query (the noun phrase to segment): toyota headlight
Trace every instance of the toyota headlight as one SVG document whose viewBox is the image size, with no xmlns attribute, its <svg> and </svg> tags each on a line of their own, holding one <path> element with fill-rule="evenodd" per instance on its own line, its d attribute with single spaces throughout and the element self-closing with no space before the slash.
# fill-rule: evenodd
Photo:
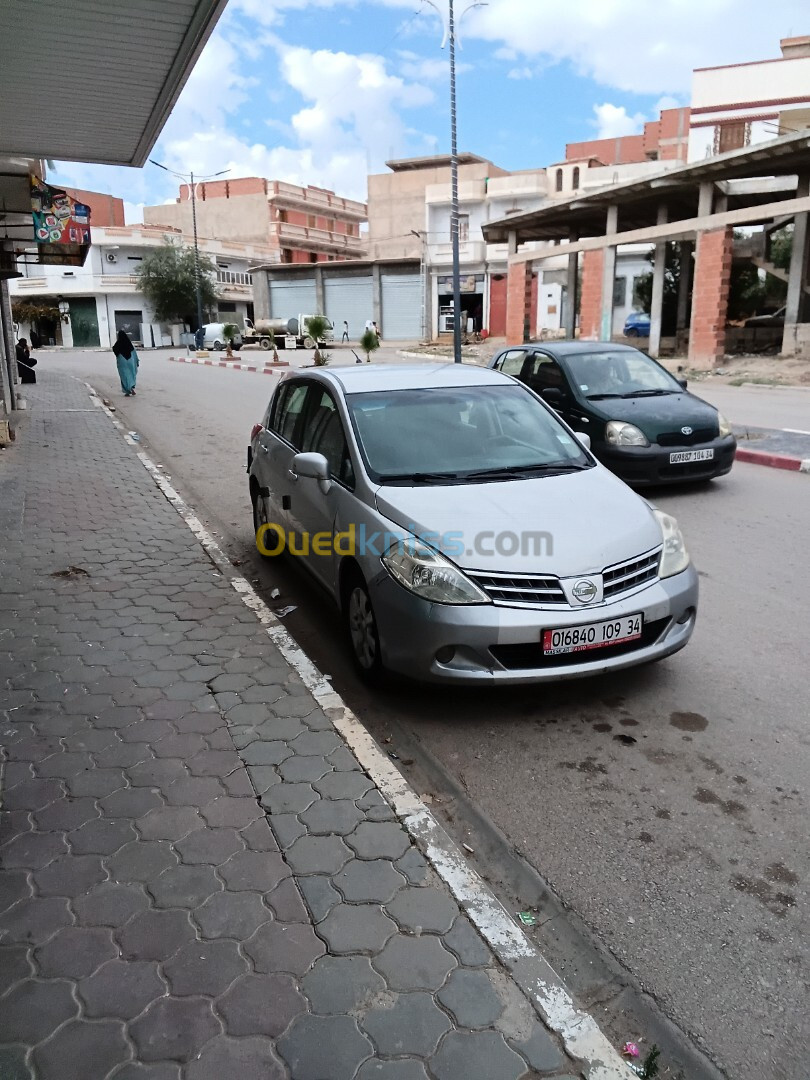
<svg viewBox="0 0 810 1080">
<path fill-rule="evenodd" d="M 659 566 L 659 578 L 666 578 L 677 574 L 683 571 L 689 566 L 690 560 L 683 536 L 675 518 L 658 509 L 654 509 L 654 513 L 662 530 L 663 538 L 663 549 Z"/>
<path fill-rule="evenodd" d="M 395 579 L 410 591 L 430 602 L 446 604 L 478 604 L 490 602 L 488 596 L 453 564 L 438 552 L 417 540 L 407 539 L 396 543 L 382 556 L 383 563 Z"/>
<path fill-rule="evenodd" d="M 729 422 L 722 413 L 718 412 L 719 434 L 720 437 L 726 437 L 732 434 L 732 428 Z"/>
<path fill-rule="evenodd" d="M 606 425 L 606 440 L 608 444 L 615 446 L 633 446 L 646 447 L 651 444 L 642 431 L 635 425 L 625 422 L 613 420 Z"/>
</svg>

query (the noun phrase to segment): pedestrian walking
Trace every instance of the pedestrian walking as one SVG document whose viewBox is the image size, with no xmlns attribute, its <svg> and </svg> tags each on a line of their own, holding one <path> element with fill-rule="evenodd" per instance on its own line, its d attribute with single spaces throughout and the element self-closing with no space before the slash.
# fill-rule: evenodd
<svg viewBox="0 0 810 1080">
<path fill-rule="evenodd" d="M 372 329 L 376 336 L 378 345 L 381 343 L 381 338 L 379 330 L 376 321 L 372 321 Z"/>
<path fill-rule="evenodd" d="M 342 336 L 341 343 L 345 342 L 348 343 L 350 339 L 349 340 L 348 322 L 344 320 L 343 327 L 343 332 Z"/>
<path fill-rule="evenodd" d="M 137 353 L 129 337 L 124 331 L 120 330 L 113 348 L 113 352 L 116 357 L 117 364 L 122 390 L 125 396 L 136 396 L 135 388 L 139 361 Z"/>
<path fill-rule="evenodd" d="M 21 383 L 33 384 L 36 383 L 36 375 L 33 369 L 37 363 L 36 358 L 31 357 L 26 338 L 20 338 L 17 343 L 15 348 L 18 373 Z"/>
</svg>

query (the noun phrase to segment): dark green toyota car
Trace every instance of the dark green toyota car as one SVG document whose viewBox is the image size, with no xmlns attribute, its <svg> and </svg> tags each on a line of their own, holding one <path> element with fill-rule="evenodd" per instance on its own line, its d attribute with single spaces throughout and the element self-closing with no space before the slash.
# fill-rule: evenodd
<svg viewBox="0 0 810 1080">
<path fill-rule="evenodd" d="M 731 471 L 737 445 L 728 422 L 716 408 L 686 390 L 686 380 L 675 379 L 663 366 L 635 348 L 603 342 L 566 341 L 508 347 L 497 354 L 488 365 L 518 379 L 539 394 L 577 432 L 587 433 L 594 456 L 630 485 L 643 486 L 711 479 Z"/>
</svg>

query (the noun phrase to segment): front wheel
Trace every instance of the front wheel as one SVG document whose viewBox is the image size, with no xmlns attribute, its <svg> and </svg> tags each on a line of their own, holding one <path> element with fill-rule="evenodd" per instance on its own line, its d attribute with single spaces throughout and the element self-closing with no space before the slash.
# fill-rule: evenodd
<svg viewBox="0 0 810 1080">
<path fill-rule="evenodd" d="M 223 348 L 223 342 L 218 339 L 213 342 L 213 349 L 216 351 L 221 351 Z"/>
<path fill-rule="evenodd" d="M 303 342 L 304 348 L 311 349 L 315 348 L 316 342 L 311 336 L 307 335 L 304 339 Z"/>
<path fill-rule="evenodd" d="M 268 338 L 261 338 L 259 343 L 262 350 L 269 351 L 272 346 L 272 341 Z"/>
<path fill-rule="evenodd" d="M 355 666 L 361 678 L 369 684 L 376 685 L 382 681 L 384 670 L 382 663 L 379 636 L 376 619 L 370 597 L 364 580 L 358 570 L 352 577 L 346 591 L 344 609 L 347 630 Z"/>
</svg>

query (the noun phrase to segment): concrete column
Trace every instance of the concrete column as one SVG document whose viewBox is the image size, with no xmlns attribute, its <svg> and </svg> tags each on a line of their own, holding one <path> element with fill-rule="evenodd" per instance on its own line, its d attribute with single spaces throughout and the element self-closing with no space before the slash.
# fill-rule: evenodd
<svg viewBox="0 0 810 1080">
<path fill-rule="evenodd" d="M 689 350 L 689 363 L 698 367 L 713 366 L 724 357 L 727 312 L 733 249 L 733 230 L 729 227 L 701 232 L 697 240 Z"/>
<path fill-rule="evenodd" d="M 323 277 L 323 270 L 321 265 L 317 264 L 315 267 L 315 280 L 316 314 L 325 315 L 325 299 Z"/>
<path fill-rule="evenodd" d="M 600 335 L 603 279 L 603 250 L 591 250 L 584 253 L 582 264 L 583 269 L 580 305 L 580 340 L 598 340 Z"/>
<path fill-rule="evenodd" d="M 792 248 L 786 302 L 785 320 L 781 353 L 785 355 L 793 355 L 797 352 L 796 325 L 802 321 L 803 308 L 806 304 L 804 291 L 810 258 L 810 230 L 808 226 L 808 212 L 795 215 Z M 804 174 L 798 177 L 796 197 L 801 198 L 810 194 L 810 175 Z"/>
<path fill-rule="evenodd" d="M 680 259 L 679 290 L 678 294 L 676 328 L 679 332 L 687 328 L 688 303 L 691 282 L 693 242 L 689 241 L 680 241 Z"/>
<path fill-rule="evenodd" d="M 516 254 L 518 249 L 517 235 L 517 231 L 509 231 L 507 240 L 508 254 L 510 256 Z"/>
<path fill-rule="evenodd" d="M 7 418 L 16 405 L 15 390 L 15 379 L 16 357 L 8 284 L 7 280 L 0 280 L 0 403 L 2 407 L 0 411 L 0 418 Z"/>
<path fill-rule="evenodd" d="M 604 249 L 600 327 L 600 340 L 610 341 L 612 336 L 613 298 L 613 289 L 615 277 L 616 256 L 617 246 L 612 245 Z M 618 211 L 618 206 L 612 205 L 608 207 L 606 218 L 606 237 L 617 233 Z"/>
<path fill-rule="evenodd" d="M 373 312 L 372 318 L 376 322 L 381 338 L 385 337 L 383 321 L 381 281 L 381 269 L 379 263 L 375 263 L 372 268 L 372 290 Z"/>
<path fill-rule="evenodd" d="M 566 339 L 573 340 L 575 336 L 576 324 L 576 318 L 578 307 L 578 272 L 579 264 L 578 253 L 574 252 L 568 256 L 566 280 L 566 297 L 563 327 Z M 572 230 L 569 239 L 574 243 L 578 238 L 578 234 Z"/>
<path fill-rule="evenodd" d="M 708 181 L 700 184 L 699 191 L 698 216 L 701 217 L 711 215 L 713 208 L 714 192 L 715 190 L 713 181 Z"/>
<path fill-rule="evenodd" d="M 649 343 L 649 356 L 656 358 L 660 355 L 661 328 L 664 290 L 667 241 L 659 241 L 655 246 L 653 266 L 653 276 L 650 317 L 651 321 Z M 663 225 L 667 223 L 668 213 L 666 205 L 662 204 L 658 209 L 657 216 L 657 225 Z"/>
<path fill-rule="evenodd" d="M 262 320 L 271 318 L 270 303 L 269 279 L 267 270 L 257 270 L 252 274 L 253 286 L 253 293 L 254 315 L 255 320 Z"/>
</svg>

